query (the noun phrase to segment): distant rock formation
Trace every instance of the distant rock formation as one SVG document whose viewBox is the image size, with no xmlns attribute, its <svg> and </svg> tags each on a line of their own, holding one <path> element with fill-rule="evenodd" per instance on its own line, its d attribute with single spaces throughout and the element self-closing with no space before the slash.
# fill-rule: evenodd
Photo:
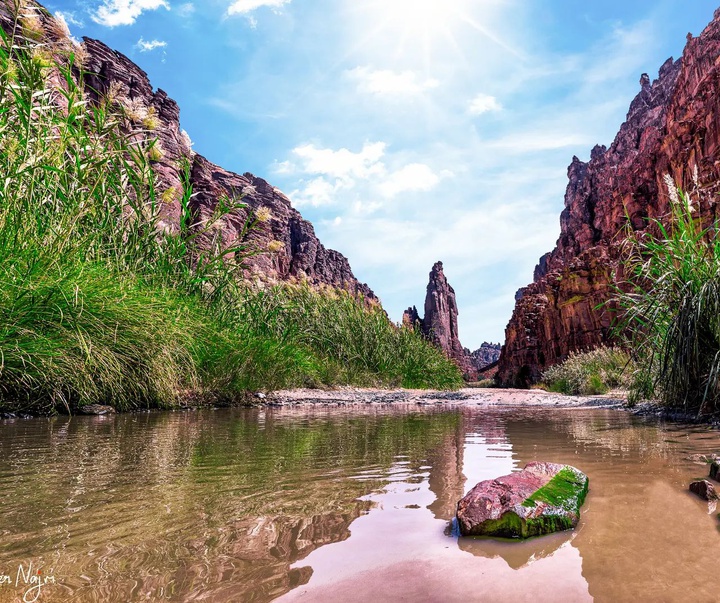
<svg viewBox="0 0 720 603">
<path fill-rule="evenodd" d="M 157 192 L 162 201 L 162 227 L 175 232 L 179 229 L 183 186 L 192 186 L 191 208 L 199 220 L 210 217 L 222 197 L 242 198 L 247 208 L 235 211 L 220 224 L 224 245 L 230 245 L 241 235 L 248 214 L 263 209 L 269 220 L 250 235 L 251 243 L 265 252 L 248 259 L 248 276 L 269 281 L 302 280 L 314 285 L 326 285 L 347 290 L 374 302 L 379 302 L 371 289 L 356 279 L 345 256 L 336 251 L 326 249 L 316 236 L 312 225 L 293 208 L 289 199 L 269 183 L 248 173 L 240 175 L 224 170 L 193 151 L 190 139 L 180 126 L 180 106 L 162 90 L 154 90 L 145 72 L 128 58 L 97 40 L 86 38 L 80 46 L 71 41 L 61 24 L 36 2 L 29 0 L 24 10 L 35 12 L 50 50 L 56 48 L 66 53 L 73 52 L 77 61 L 82 63 L 86 91 L 91 102 L 98 102 L 102 97 L 124 105 L 128 116 L 145 133 L 134 135 L 138 144 L 149 138 L 157 138 L 155 158 L 152 162 L 156 176 Z M 13 29 L 12 3 L 0 3 L 0 25 L 7 33 Z M 60 88 L 64 83 L 56 77 L 55 85 Z M 76 67 L 73 72 L 79 78 L 80 72 Z M 189 179 L 184 174 L 187 168 Z"/>
<path fill-rule="evenodd" d="M 719 216 L 715 197 L 720 177 L 720 14 L 718 8 L 713 20 L 698 38 L 689 37 L 682 58 L 675 62 L 671 57 L 660 69 L 658 78 L 652 82 L 646 73 L 640 79 L 641 90 L 632 103 L 626 119 L 610 148 L 596 145 L 587 164 L 574 157 L 568 171 L 569 182 L 565 198 L 565 208 L 560 218 L 561 233 L 554 250 L 542 258 L 535 271 L 534 282 L 518 292 L 514 312 L 508 325 L 497 380 L 505 386 L 526 386 L 538 380 L 545 368 L 565 359 L 570 352 L 589 349 L 610 341 L 616 308 L 608 303 L 615 283 L 622 278 L 621 251 L 626 225 L 636 231 L 646 229 L 649 219 L 665 219 L 669 214 L 669 195 L 664 179 L 669 175 L 680 186 L 701 198 L 700 215 L 710 223 Z"/>
<path fill-rule="evenodd" d="M 458 364 L 467 380 L 475 380 L 477 376 L 477 371 L 474 367 L 459 340 L 458 331 L 458 308 L 454 289 L 449 284 L 444 274 L 442 262 L 436 262 L 430 272 L 424 308 L 424 318 L 421 318 L 415 306 L 405 311 L 403 317 L 403 325 L 420 328 L 424 335 Z"/>
<path fill-rule="evenodd" d="M 472 352 L 469 349 L 465 349 L 466 356 L 469 358 L 471 363 L 476 370 L 480 371 L 497 362 L 500 356 L 502 345 L 485 342 L 478 349 Z"/>
</svg>

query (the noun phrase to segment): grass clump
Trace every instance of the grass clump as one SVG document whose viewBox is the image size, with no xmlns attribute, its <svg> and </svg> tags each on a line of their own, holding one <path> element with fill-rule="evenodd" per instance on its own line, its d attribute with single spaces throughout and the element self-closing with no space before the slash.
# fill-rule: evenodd
<svg viewBox="0 0 720 603">
<path fill-rule="evenodd" d="M 244 288 L 237 299 L 237 308 L 229 323 L 230 346 L 237 346 L 234 341 L 249 341 L 261 346 L 254 355 L 281 355 L 281 362 L 251 363 L 243 362 L 232 349 L 221 350 L 215 346 L 215 353 L 226 358 L 224 370 L 216 371 L 225 380 L 234 380 L 237 387 L 245 387 L 253 373 L 264 372 L 260 380 L 278 386 L 311 386 L 347 383 L 370 386 L 386 385 L 413 388 L 458 388 L 463 383 L 459 368 L 415 331 L 394 326 L 379 306 L 368 306 L 365 301 L 346 292 L 328 288 L 318 289 L 302 284 L 280 284 L 264 289 Z"/>
<path fill-rule="evenodd" d="M 625 267 L 630 279 L 625 291 L 619 291 L 616 297 L 626 314 L 621 328 L 632 333 L 631 343 L 639 359 L 639 373 L 633 393 L 635 399 L 654 398 L 670 407 L 701 415 L 720 411 L 720 241 L 717 222 L 705 227 L 698 211 L 698 205 L 667 176 L 666 180 L 671 204 L 671 212 L 666 226 L 658 220 L 652 221 L 647 232 L 640 234 L 633 233 L 628 237 L 629 251 L 625 260 Z"/>
<path fill-rule="evenodd" d="M 588 352 L 572 352 L 565 361 L 548 369 L 543 373 L 542 382 L 549 391 L 570 395 L 592 395 L 603 394 L 613 389 L 629 387 L 632 379 L 632 372 L 629 355 L 620 349 L 603 346 Z"/>
<path fill-rule="evenodd" d="M 50 44 L 38 33 L 49 16 L 36 6 L 18 2 L 14 20 L 3 22 L 0 31 L 0 362 L 0 410 L 71 411 L 89 403 L 108 403 L 121 410 L 174 406 L 190 395 L 238 400 L 247 389 L 268 389 L 282 386 L 349 383 L 393 384 L 420 387 L 455 387 L 461 384 L 458 368 L 418 336 L 392 325 L 380 308 L 372 308 L 348 294 L 288 285 L 255 291 L 241 281 L 247 258 L 262 251 L 252 243 L 254 230 L 268 218 L 266 210 L 252 211 L 238 198 L 220 198 L 213 215 L 200 220 L 190 208 L 193 193 L 186 165 L 183 191 L 156 187 L 152 162 L 162 159 L 162 147 L 149 131 L 157 124 L 137 119 L 113 88 L 97 101 L 89 101 L 79 60 L 84 50 L 68 41 Z M 224 244 L 221 226 L 225 217 L 242 209 L 248 218 L 233 244 Z M 178 202 L 181 222 L 173 230 L 163 223 L 164 206 Z"/>
</svg>

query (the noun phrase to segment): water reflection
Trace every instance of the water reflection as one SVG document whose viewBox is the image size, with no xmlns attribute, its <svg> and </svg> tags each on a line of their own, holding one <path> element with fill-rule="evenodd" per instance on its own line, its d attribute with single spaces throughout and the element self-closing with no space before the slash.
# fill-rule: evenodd
<svg viewBox="0 0 720 603">
<path fill-rule="evenodd" d="M 249 411 L 228 411 L 9 422 L 3 426 L 0 442 L 0 503 L 2 509 L 0 552 L 0 573 L 28 559 L 55 573 L 62 585 L 47 591 L 42 600 L 105 601 L 168 600 L 267 601 L 308 581 L 313 571 L 308 567 L 289 568 L 318 547 L 348 539 L 351 524 L 373 505 L 361 499 L 387 481 L 402 480 L 405 465 L 415 467 L 458 423 L 458 414 L 388 413 L 376 408 L 365 413 L 332 414 L 328 412 L 280 413 Z M 0 587 L 0 600 L 14 600 L 17 591 Z"/>
<path fill-rule="evenodd" d="M 689 480 L 705 472 L 689 455 L 720 452 L 719 434 L 700 428 L 662 427 L 617 411 L 444 409 L 389 406 L 363 409 L 238 410 L 25 421 L 0 424 L 0 574 L 13 572 L 19 563 L 31 561 L 53 571 L 61 584 L 43 591 L 42 601 L 318 601 L 412 600 L 417 601 L 653 601 L 716 600 L 712 582 L 697 579 L 720 549 L 717 517 L 685 491 Z M 476 482 L 507 473 L 534 460 L 571 463 L 590 475 L 590 492 L 578 530 L 522 543 L 456 537 L 450 528 L 457 500 Z M 17 590 L 0 586 L 0 603 L 17 600 Z"/>
<path fill-rule="evenodd" d="M 510 568 L 516 570 L 524 568 L 537 561 L 551 556 L 557 552 L 560 548 L 569 544 L 575 535 L 575 531 L 567 531 L 521 542 L 500 539 L 480 538 L 458 538 L 459 549 L 478 557 L 493 559 L 502 558 Z"/>
</svg>

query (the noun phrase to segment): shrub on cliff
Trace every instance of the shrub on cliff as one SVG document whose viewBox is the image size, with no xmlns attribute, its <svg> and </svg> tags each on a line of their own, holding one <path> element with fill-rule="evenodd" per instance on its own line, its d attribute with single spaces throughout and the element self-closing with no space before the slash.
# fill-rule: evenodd
<svg viewBox="0 0 720 603">
<path fill-rule="evenodd" d="M 671 214 L 665 225 L 658 220 L 652 222 L 647 232 L 629 236 L 629 250 L 625 263 L 626 272 L 631 276 L 626 292 L 618 292 L 617 298 L 626 312 L 623 327 L 633 333 L 632 344 L 640 360 L 641 375 L 634 393 L 636 398 L 655 397 L 669 406 L 700 414 L 720 411 L 720 240 L 717 222 L 707 228 L 699 216 L 699 197 L 695 200 L 679 189 L 668 175 L 667 182 L 671 204 Z"/>
<path fill-rule="evenodd" d="M 615 388 L 626 388 L 631 385 L 632 373 L 629 356 L 622 350 L 602 346 L 592 351 L 580 353 L 571 353 L 565 361 L 548 369 L 543 373 L 542 382 L 550 391 L 571 395 L 590 395 L 603 394 Z"/>
</svg>

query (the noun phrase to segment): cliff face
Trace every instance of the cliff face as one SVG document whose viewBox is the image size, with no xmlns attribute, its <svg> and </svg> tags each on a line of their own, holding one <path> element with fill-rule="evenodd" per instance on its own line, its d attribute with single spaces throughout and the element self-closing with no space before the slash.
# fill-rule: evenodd
<svg viewBox="0 0 720 603">
<path fill-rule="evenodd" d="M 681 60 L 669 59 L 660 69 L 658 79 L 652 82 L 646 73 L 640 79 L 641 90 L 632 103 L 626 120 L 610 148 L 595 146 L 588 164 L 574 158 L 568 170 L 569 180 L 561 220 L 561 233 L 554 251 L 542 258 L 536 270 L 534 283 L 518 292 L 515 309 L 506 330 L 506 339 L 500 361 L 498 381 L 504 385 L 525 386 L 539 379 L 544 368 L 563 360 L 571 351 L 588 349 L 610 340 L 612 320 L 617 309 L 607 303 L 614 283 L 621 274 L 620 251 L 627 222 L 635 231 L 646 228 L 648 218 L 664 219 L 669 214 L 669 198 L 664 179 L 668 173 L 683 189 L 694 191 L 701 200 L 701 211 L 706 218 L 715 218 L 717 205 L 712 197 L 720 179 L 720 12 L 718 8 L 713 20 L 698 38 L 689 37 Z"/>
<path fill-rule="evenodd" d="M 248 173 L 240 175 L 225 170 L 192 151 L 189 137 L 180 129 L 179 106 L 162 90 L 154 91 L 145 72 L 123 55 L 112 50 L 99 41 L 85 38 L 84 43 L 88 56 L 85 61 L 86 81 L 94 96 L 111 94 L 126 101 L 141 119 L 151 113 L 159 121 L 151 134 L 158 138 L 163 155 L 154 165 L 161 194 L 166 191 L 164 208 L 165 226 L 173 231 L 178 228 L 180 217 L 180 193 L 182 189 L 183 163 L 188 166 L 190 184 L 194 194 L 191 205 L 196 215 L 202 219 L 210 216 L 221 198 L 242 196 L 242 201 L 249 207 L 234 212 L 221 226 L 225 244 L 232 244 L 241 234 L 248 210 L 254 212 L 261 208 L 269 210 L 271 216 L 266 225 L 251 234 L 252 242 L 260 249 L 274 248 L 272 252 L 253 256 L 249 261 L 250 272 L 265 280 L 284 280 L 296 278 L 318 285 L 322 284 L 345 289 L 375 301 L 376 297 L 367 285 L 360 283 L 353 274 L 348 261 L 341 253 L 325 248 L 316 236 L 312 224 L 302 218 L 285 195 L 267 182 Z"/>
<path fill-rule="evenodd" d="M 312 225 L 293 208 L 288 198 L 264 180 L 249 174 L 239 175 L 220 168 L 192 150 L 190 138 L 181 130 L 178 104 L 162 90 L 154 90 L 146 73 L 128 58 L 96 40 L 85 38 L 82 45 L 75 45 L 61 25 L 39 4 L 30 1 L 23 10 L 44 40 L 65 54 L 72 52 L 85 71 L 84 80 L 89 100 L 97 102 L 102 96 L 125 106 L 126 114 L 143 133 L 133 134 L 136 143 L 157 137 L 154 166 L 158 196 L 162 201 L 162 228 L 175 232 L 179 230 L 183 186 L 192 186 L 191 208 L 196 219 L 208 218 L 223 197 L 242 200 L 247 207 L 233 212 L 219 224 L 224 244 L 229 247 L 240 236 L 249 213 L 254 213 L 261 208 L 270 216 L 267 222 L 250 234 L 250 244 L 265 252 L 248 259 L 248 275 L 270 281 L 295 279 L 306 280 L 312 284 L 343 288 L 377 303 L 377 298 L 367 285 L 360 283 L 353 274 L 347 259 L 339 252 L 326 249 L 317 238 Z M 8 32 L 13 29 L 12 3 L 0 2 L 0 25 Z M 52 84 L 60 89 L 63 85 L 62 78 L 56 77 Z"/>
<path fill-rule="evenodd" d="M 403 318 L 403 324 L 410 326 L 418 325 L 426 336 L 450 358 L 456 362 L 463 372 L 466 379 L 474 381 L 477 376 L 477 371 L 470 361 L 466 351 L 461 344 L 458 335 L 458 308 L 454 289 L 450 286 L 444 274 L 442 262 L 436 262 L 430 272 L 424 308 L 424 318 L 420 318 L 418 311 L 414 306 L 405 311 Z"/>
</svg>

